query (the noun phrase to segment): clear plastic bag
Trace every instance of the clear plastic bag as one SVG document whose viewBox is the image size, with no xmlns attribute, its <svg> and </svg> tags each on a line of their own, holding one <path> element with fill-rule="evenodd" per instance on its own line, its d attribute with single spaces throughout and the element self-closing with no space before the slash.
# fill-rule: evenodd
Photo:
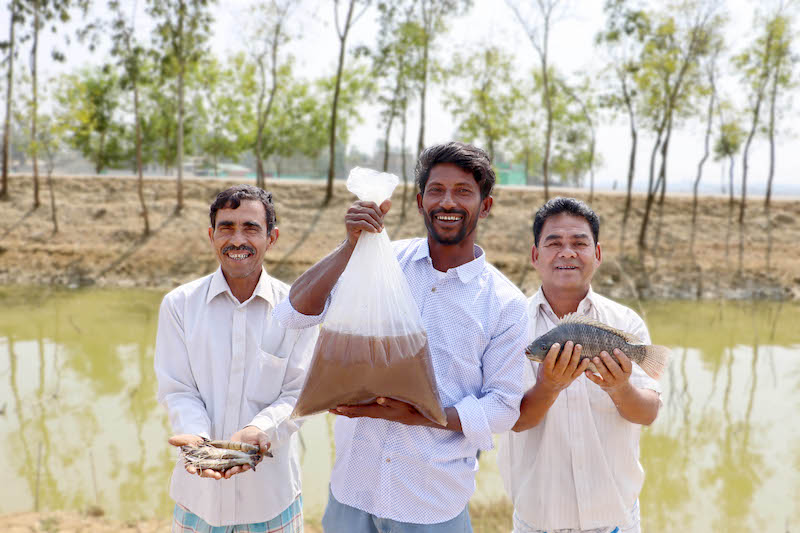
<svg viewBox="0 0 800 533">
<path fill-rule="evenodd" d="M 339 282 L 321 329 L 305 384 L 292 415 L 296 417 L 322 412 L 337 406 L 370 403 L 380 396 L 399 400 L 413 405 L 427 418 L 441 425 L 447 422 L 438 393 L 426 335 L 418 308 L 385 230 L 379 233 L 362 232 Z M 346 187 L 363 201 L 372 201 L 379 205 L 390 197 L 399 180 L 394 175 L 357 167 L 350 171 Z"/>
</svg>

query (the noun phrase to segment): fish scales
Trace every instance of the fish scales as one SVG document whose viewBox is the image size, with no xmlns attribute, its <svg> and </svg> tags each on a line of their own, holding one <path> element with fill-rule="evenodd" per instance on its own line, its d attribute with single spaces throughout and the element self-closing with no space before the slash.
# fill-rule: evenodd
<svg viewBox="0 0 800 533">
<path fill-rule="evenodd" d="M 592 359 L 605 350 L 618 364 L 619 361 L 613 352 L 615 348 L 619 349 L 631 360 L 635 362 L 650 376 L 657 380 L 663 373 L 667 366 L 671 353 L 668 347 L 646 344 L 629 333 L 617 329 L 585 316 L 574 314 L 568 314 L 563 317 L 553 329 L 534 340 L 525 350 L 528 358 L 534 361 L 543 362 L 552 344 L 558 343 L 562 350 L 565 343 L 569 341 L 582 346 L 580 359 Z M 595 365 L 590 361 L 587 368 L 593 372 L 597 372 Z"/>
</svg>

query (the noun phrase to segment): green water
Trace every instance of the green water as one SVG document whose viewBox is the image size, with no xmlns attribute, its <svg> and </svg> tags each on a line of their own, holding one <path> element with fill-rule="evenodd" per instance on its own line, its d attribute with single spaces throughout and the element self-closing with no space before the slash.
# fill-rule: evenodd
<svg viewBox="0 0 800 533">
<path fill-rule="evenodd" d="M 172 506 L 166 489 L 176 455 L 165 441 L 170 432 L 163 409 L 155 400 L 156 385 L 152 369 L 153 347 L 161 293 L 123 290 L 51 291 L 0 288 L 0 470 L 5 473 L 0 489 L 0 514 L 33 510 L 82 510 L 97 504 L 112 518 L 127 519 L 169 516 Z M 710 302 L 649 302 L 643 308 L 654 341 L 673 347 L 674 357 L 667 375 L 662 379 L 664 405 L 655 424 L 643 432 L 641 451 L 646 480 L 641 499 L 643 524 L 646 531 L 800 531 L 800 385 L 800 308 L 797 304 Z M 302 429 L 305 513 L 310 518 L 318 518 L 324 508 L 332 459 L 332 417 L 326 415 L 313 418 Z M 493 453 L 482 454 L 475 500 L 489 503 L 504 497 Z"/>
</svg>

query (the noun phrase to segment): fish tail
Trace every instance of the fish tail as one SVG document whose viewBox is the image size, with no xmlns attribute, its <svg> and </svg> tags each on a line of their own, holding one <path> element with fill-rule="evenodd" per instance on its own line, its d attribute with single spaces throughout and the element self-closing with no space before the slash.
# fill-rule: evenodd
<svg viewBox="0 0 800 533">
<path fill-rule="evenodd" d="M 671 354 L 671 350 L 665 346 L 653 345 L 649 345 L 645 347 L 643 359 L 639 364 L 642 369 L 651 377 L 656 380 L 660 379 L 668 365 Z"/>
</svg>

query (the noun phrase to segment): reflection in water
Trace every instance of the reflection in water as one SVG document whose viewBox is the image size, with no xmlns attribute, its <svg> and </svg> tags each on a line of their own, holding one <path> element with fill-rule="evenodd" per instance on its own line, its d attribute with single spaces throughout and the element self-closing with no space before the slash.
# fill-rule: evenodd
<svg viewBox="0 0 800 533">
<path fill-rule="evenodd" d="M 0 288 L 0 409 L 0 455 L 12 478 L 0 486 L 0 512 L 67 509 L 80 511 L 97 504 L 112 518 L 168 517 L 172 507 L 168 494 L 168 479 L 177 456 L 165 442 L 170 430 L 163 408 L 157 404 L 152 361 L 160 293 L 139 291 L 30 292 Z M 790 422 L 800 407 L 800 311 L 799 305 L 710 302 L 652 302 L 644 304 L 653 342 L 672 346 L 674 359 L 662 382 L 664 404 L 656 424 L 643 430 L 640 459 L 647 475 L 640 503 L 645 531 L 707 531 L 800 530 L 800 510 L 795 504 L 800 494 L 800 428 Z M 303 426 L 301 450 L 306 517 L 317 523 L 324 507 L 334 450 L 332 415 L 315 416 Z M 475 500 L 486 503 L 504 497 L 493 452 L 482 454 Z"/>
</svg>

